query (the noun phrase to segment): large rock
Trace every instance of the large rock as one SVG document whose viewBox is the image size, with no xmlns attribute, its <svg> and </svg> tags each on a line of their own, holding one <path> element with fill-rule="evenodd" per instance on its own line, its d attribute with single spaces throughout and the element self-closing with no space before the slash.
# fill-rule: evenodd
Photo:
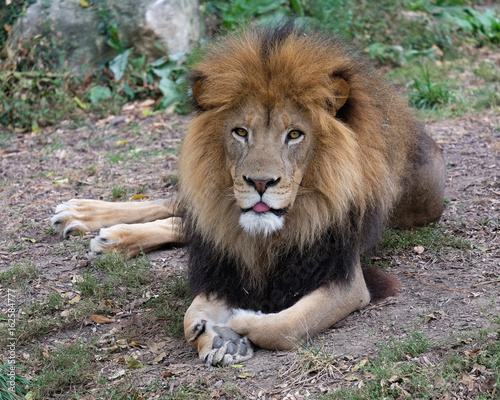
<svg viewBox="0 0 500 400">
<path fill-rule="evenodd" d="M 106 4 L 104 19 L 100 12 L 104 6 L 98 7 L 96 3 L 84 8 L 79 0 L 39 0 L 27 9 L 25 16 L 17 21 L 7 45 L 14 49 L 20 41 L 25 41 L 38 35 L 52 35 L 52 42 L 65 52 L 67 65 L 76 71 L 85 72 L 116 56 L 116 52 L 106 44 L 106 35 L 101 32 L 104 20 L 107 19 L 108 25 L 117 24 L 120 39 L 139 54 L 146 54 L 152 61 L 166 53 L 189 52 L 200 36 L 199 0 L 101 0 L 99 4 Z"/>
</svg>

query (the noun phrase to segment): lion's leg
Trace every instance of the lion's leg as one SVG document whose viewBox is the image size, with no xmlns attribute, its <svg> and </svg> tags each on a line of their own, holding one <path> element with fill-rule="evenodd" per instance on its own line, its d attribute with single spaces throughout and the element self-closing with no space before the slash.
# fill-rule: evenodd
<svg viewBox="0 0 500 400">
<path fill-rule="evenodd" d="M 229 327 L 239 334 L 247 337 L 255 344 L 260 347 L 271 350 L 275 349 L 286 350 L 296 347 L 299 343 L 311 337 L 328 328 L 354 311 L 364 307 L 370 302 L 370 296 L 364 280 L 359 263 L 353 279 L 350 283 L 332 283 L 326 287 L 320 288 L 304 297 L 291 307 L 278 313 L 266 314 L 244 310 L 238 310 L 234 312 L 229 322 Z"/>
<path fill-rule="evenodd" d="M 428 136 L 424 135 L 421 146 L 421 153 L 411 169 L 411 175 L 406 184 L 405 191 L 401 199 L 395 208 L 390 223 L 391 226 L 401 228 L 407 228 L 423 226 L 439 221 L 444 208 L 444 193 L 446 177 L 445 164 L 444 158 L 441 150 L 437 144 Z"/>
<path fill-rule="evenodd" d="M 55 215 L 50 219 L 53 227 L 66 238 L 71 234 L 93 231 L 119 224 L 129 224 L 149 222 L 170 217 L 175 216 L 175 199 L 139 202 L 108 202 L 97 200 L 73 199 L 57 206 Z"/>
<path fill-rule="evenodd" d="M 197 348 L 199 356 L 206 364 L 207 366 L 221 364 L 227 365 L 244 361 L 253 356 L 253 350 L 251 344 L 246 337 L 242 337 L 233 331 L 228 327 L 228 323 L 233 311 L 223 301 L 200 295 L 195 298 L 185 314 L 184 323 L 184 327 L 186 340 Z"/>
<path fill-rule="evenodd" d="M 92 255 L 99 254 L 103 252 L 117 252 L 128 258 L 135 256 L 142 252 L 148 252 L 156 249 L 168 243 L 182 243 L 183 239 L 180 217 L 172 217 L 151 222 L 133 224 L 122 224 L 114 225 L 108 228 L 101 228 L 95 238 L 91 240 L 90 247 Z"/>
</svg>

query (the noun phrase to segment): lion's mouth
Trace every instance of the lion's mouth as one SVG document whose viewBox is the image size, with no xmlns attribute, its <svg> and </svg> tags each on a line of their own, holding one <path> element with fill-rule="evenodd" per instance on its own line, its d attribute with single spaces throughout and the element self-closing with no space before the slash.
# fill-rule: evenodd
<svg viewBox="0 0 500 400">
<path fill-rule="evenodd" d="M 258 202 L 252 207 L 246 209 L 242 209 L 242 213 L 246 213 L 252 211 L 253 211 L 258 214 L 267 213 L 265 212 L 270 212 L 279 217 L 283 215 L 287 212 L 287 208 L 277 209 L 271 208 L 270 206 L 263 202 Z"/>
</svg>

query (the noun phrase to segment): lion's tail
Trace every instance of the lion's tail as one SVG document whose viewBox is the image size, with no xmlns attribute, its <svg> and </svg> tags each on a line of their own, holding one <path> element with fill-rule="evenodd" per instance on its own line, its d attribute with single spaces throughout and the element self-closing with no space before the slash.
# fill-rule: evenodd
<svg viewBox="0 0 500 400">
<path fill-rule="evenodd" d="M 372 268 L 363 268 L 363 273 L 366 284 L 370 293 L 371 298 L 371 302 L 376 302 L 388 297 L 395 296 L 401 291 L 401 286 L 398 280 L 393 276 L 379 269 L 371 267 Z"/>
</svg>

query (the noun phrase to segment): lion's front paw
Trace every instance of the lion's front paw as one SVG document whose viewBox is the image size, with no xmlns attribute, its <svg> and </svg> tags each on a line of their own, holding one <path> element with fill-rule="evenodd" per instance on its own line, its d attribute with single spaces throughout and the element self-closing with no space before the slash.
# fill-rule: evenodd
<svg viewBox="0 0 500 400">
<path fill-rule="evenodd" d="M 205 320 L 202 320 L 192 326 L 190 330 L 188 341 L 197 342 L 200 360 L 201 358 L 207 366 L 228 365 L 240 363 L 249 359 L 253 356 L 253 349 L 250 340 L 246 337 L 239 335 L 228 327 L 221 325 L 212 325 Z"/>
<path fill-rule="evenodd" d="M 112 232 L 109 232 L 113 227 L 109 228 L 104 228 L 100 229 L 95 237 L 91 240 L 90 245 L 90 256 L 93 257 L 101 254 L 105 252 L 113 252 L 118 250 L 118 239 L 113 237 Z"/>
<path fill-rule="evenodd" d="M 214 326 L 213 328 L 217 335 L 213 337 L 212 345 L 212 349 L 205 358 L 205 362 L 207 366 L 214 365 L 229 365 L 242 362 L 249 359 L 253 356 L 253 351 L 251 343 L 248 338 L 237 334 L 228 327 L 224 326 Z"/>
<path fill-rule="evenodd" d="M 89 227 L 82 221 L 85 217 L 82 214 L 82 210 L 83 206 L 82 201 L 74 199 L 58 205 L 56 208 L 54 216 L 51 219 L 51 224 L 65 239 L 72 234 L 81 234 L 90 231 Z"/>
</svg>

